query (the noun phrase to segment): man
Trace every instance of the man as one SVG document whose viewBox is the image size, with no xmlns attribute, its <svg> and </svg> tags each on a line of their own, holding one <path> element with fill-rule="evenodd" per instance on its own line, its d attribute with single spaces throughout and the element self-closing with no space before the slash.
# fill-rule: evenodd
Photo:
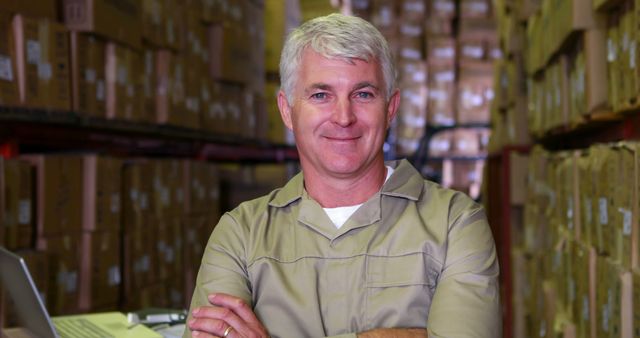
<svg viewBox="0 0 640 338">
<path fill-rule="evenodd" d="M 221 218 L 209 241 L 198 276 L 185 336 L 204 337 L 471 337 L 499 337 L 501 330 L 497 282 L 498 268 L 493 239 L 482 208 L 467 197 L 424 180 L 407 161 L 384 163 L 382 148 L 386 132 L 399 107 L 400 93 L 395 87 L 396 74 L 386 41 L 372 25 L 359 18 L 334 14 L 309 21 L 290 34 L 283 49 L 280 66 L 282 88 L 277 99 L 283 121 L 295 135 L 302 171 L 283 187 L 261 198 L 244 203 Z"/>
</svg>

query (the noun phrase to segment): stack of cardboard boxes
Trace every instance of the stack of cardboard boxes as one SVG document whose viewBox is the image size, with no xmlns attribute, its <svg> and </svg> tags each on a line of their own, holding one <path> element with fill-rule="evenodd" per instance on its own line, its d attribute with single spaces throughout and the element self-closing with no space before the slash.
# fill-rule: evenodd
<svg viewBox="0 0 640 338">
<path fill-rule="evenodd" d="M 0 104 L 9 107 L 23 107 L 49 111 L 72 112 L 82 115 L 152 124 L 164 124 L 254 139 L 265 139 L 268 127 L 263 116 L 256 113 L 264 110 L 264 77 L 254 74 L 264 74 L 264 35 L 263 2 L 258 0 L 216 1 L 193 0 L 184 3 L 173 0 L 122 1 L 117 3 L 101 0 L 67 1 L 41 0 L 34 2 L 3 1 L 0 7 L 0 33 L 5 37 L 0 44 Z"/>
<path fill-rule="evenodd" d="M 276 98 L 280 89 L 280 81 L 279 68 L 280 56 L 285 39 L 288 33 L 300 24 L 301 20 L 301 12 L 298 0 L 272 0 L 265 3 L 265 27 L 264 31 L 265 39 L 265 72 L 266 79 L 264 100 L 266 109 L 267 140 L 274 143 L 281 144 L 294 144 L 293 136 L 289 130 L 283 124 L 277 104 Z"/>
<path fill-rule="evenodd" d="M 515 337 L 527 337 L 542 332 L 541 337 L 633 337 L 640 327 L 636 318 L 639 305 L 631 296 L 637 294 L 638 264 L 638 173 L 640 168 L 638 143 L 627 142 L 615 144 L 597 144 L 585 150 L 557 152 L 548 152 L 539 147 L 534 148 L 531 155 L 523 234 L 519 235 L 513 252 L 514 260 L 522 262 L 527 268 L 520 272 L 524 278 L 514 276 L 515 286 L 516 322 L 527 323 L 514 332 Z M 545 283 L 524 283 L 523 280 L 541 280 Z"/>
<path fill-rule="evenodd" d="M 549 152 L 537 146 L 532 150 L 529 171 L 521 173 L 527 177 L 527 198 L 524 210 L 524 226 L 515 229 L 512 259 L 528 268 L 515 270 L 513 291 L 516 337 L 636 337 L 640 331 L 638 291 L 638 169 L 638 144 L 633 141 L 613 144 L 594 143 L 584 149 Z M 547 0 L 537 1 L 524 0 L 516 2 L 496 2 L 501 46 L 506 57 L 496 68 L 496 98 L 492 112 L 492 122 L 495 127 L 490 146 L 494 151 L 513 144 L 527 144 L 528 140 L 517 135 L 531 135 L 544 141 L 547 136 L 587 126 L 599 127 L 600 120 L 620 117 L 637 111 L 637 62 L 636 5 L 633 1 Z M 536 279 L 545 281 L 541 283 L 525 282 Z"/>
<path fill-rule="evenodd" d="M 216 165 L 190 160 L 124 160 L 91 154 L 87 155 L 27 155 L 18 159 L 0 160 L 0 216 L 1 244 L 27 258 L 27 264 L 35 275 L 35 280 L 47 307 L 52 314 L 64 314 L 119 309 L 138 309 L 145 306 L 168 306 L 181 309 L 188 304 L 196 273 L 208 237 L 219 216 L 220 195 Z M 4 324 L 15 324 L 7 296 L 0 307 Z"/>
<path fill-rule="evenodd" d="M 392 129 L 389 139 L 391 143 L 396 145 L 398 156 L 422 156 L 417 151 L 430 153 L 425 157 L 439 158 L 428 163 L 424 171 L 438 173 L 432 176 L 448 177 L 442 182 L 451 187 L 454 182 L 467 182 L 455 187 L 464 191 L 478 191 L 482 176 L 483 159 L 487 154 L 487 140 L 490 107 L 493 97 L 493 61 L 501 56 L 493 16 L 491 1 L 477 0 L 454 1 L 450 0 L 408 0 L 400 1 L 372 0 L 352 2 L 352 12 L 369 20 L 385 35 L 395 55 L 399 72 L 398 84 L 403 94 L 396 124 Z"/>
</svg>

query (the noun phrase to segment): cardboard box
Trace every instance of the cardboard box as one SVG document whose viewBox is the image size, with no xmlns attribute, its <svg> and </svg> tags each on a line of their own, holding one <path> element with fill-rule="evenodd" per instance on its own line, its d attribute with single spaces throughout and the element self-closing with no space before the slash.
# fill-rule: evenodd
<svg viewBox="0 0 640 338">
<path fill-rule="evenodd" d="M 32 19 L 20 14 L 13 17 L 13 30 L 16 47 L 17 73 L 20 100 L 21 104 L 29 107 L 68 111 L 71 107 L 69 52 L 69 37 L 65 27 L 47 19 Z"/>
<path fill-rule="evenodd" d="M 247 76 L 249 80 L 248 85 L 248 89 L 254 93 L 263 94 L 265 89 L 266 77 L 259 74 L 266 74 L 266 62 L 265 53 L 266 45 L 265 19 L 263 6 L 252 2 L 247 2 L 247 12 L 246 25 L 248 33 L 247 37 L 250 59 Z"/>
<path fill-rule="evenodd" d="M 427 105 L 428 117 L 428 123 L 434 126 L 450 126 L 456 123 L 454 94 L 456 93 L 456 87 L 455 83 L 456 77 L 455 67 L 451 65 L 436 66 L 429 63 L 428 84 L 429 89 Z"/>
<path fill-rule="evenodd" d="M 265 2 L 264 13 L 265 57 L 265 64 L 266 72 L 271 73 L 279 73 L 279 68 L 280 56 L 284 43 L 286 35 L 293 23 L 299 20 L 296 15 L 295 11 L 292 6 L 287 5 L 288 0 L 274 0 Z"/>
<path fill-rule="evenodd" d="M 184 206 L 185 214 L 190 215 L 200 213 L 206 210 L 206 201 L 207 191 L 205 177 L 205 172 L 208 166 L 206 163 L 201 161 L 185 160 L 183 163 L 183 167 L 185 194 Z"/>
<path fill-rule="evenodd" d="M 156 50 L 149 46 L 145 46 L 143 53 L 144 63 L 144 73 L 142 87 L 143 85 L 143 110 L 146 116 L 145 122 L 155 123 L 156 102 L 157 84 L 157 68 L 156 63 L 157 54 Z"/>
<path fill-rule="evenodd" d="M 50 301 L 46 306 L 52 316 L 67 314 L 74 314 L 79 312 L 79 276 L 82 251 L 77 248 L 80 241 L 80 233 L 75 233 L 46 237 L 39 237 L 37 243 L 37 249 L 46 253 L 49 258 L 49 275 L 48 280 L 50 281 L 48 295 Z"/>
<path fill-rule="evenodd" d="M 455 1 L 451 0 L 435 0 L 430 2 L 430 7 L 427 12 L 428 12 L 430 16 L 442 18 L 453 18 L 456 13 L 456 6 Z"/>
<path fill-rule="evenodd" d="M 141 53 L 131 49 L 109 42 L 106 46 L 106 102 L 107 118 L 112 119 L 139 120 L 147 120 L 143 114 L 143 83 L 142 79 L 143 73 L 143 62 Z"/>
<path fill-rule="evenodd" d="M 3 0 L 9 2 L 14 2 L 14 9 L 15 13 L 23 14 L 29 17 L 37 18 L 42 19 L 48 19 L 54 21 L 59 21 L 58 9 L 57 7 L 58 5 L 56 0 L 31 0 L 27 2 L 23 1 L 15 0 Z"/>
<path fill-rule="evenodd" d="M 417 23 L 409 22 L 401 22 L 399 25 L 399 58 L 405 60 L 423 60 L 425 55 L 424 48 L 425 41 L 422 22 Z"/>
<path fill-rule="evenodd" d="M 0 156 L 0 223 L 2 223 L 0 235 L 0 240 L 9 250 L 24 249 L 33 247 L 33 236 L 35 232 L 34 209 L 35 208 L 33 190 L 35 185 L 32 179 L 32 168 L 27 162 L 16 160 L 4 159 Z"/>
<path fill-rule="evenodd" d="M 612 255 L 616 261 L 623 267 L 627 269 L 632 268 L 633 254 L 632 244 L 634 223 L 637 216 L 635 204 L 633 188 L 635 180 L 635 150 L 632 145 L 620 144 L 613 148 L 617 155 L 617 162 L 613 165 L 616 175 L 615 183 L 612 184 L 614 204 L 614 208 L 618 211 L 614 220 L 615 228 L 612 249 Z M 633 178 L 630 185 L 629 178 Z"/>
<path fill-rule="evenodd" d="M 465 63 L 460 66 L 460 78 L 458 82 L 457 123 L 462 124 L 471 123 L 489 123 L 489 115 L 490 103 L 493 98 L 493 85 L 492 66 L 482 63 L 475 64 Z"/>
<path fill-rule="evenodd" d="M 460 16 L 463 18 L 489 18 L 493 16 L 492 3 L 490 0 L 461 0 L 459 6 L 460 4 Z"/>
<path fill-rule="evenodd" d="M 17 106 L 20 102 L 19 98 L 17 74 L 17 62 L 15 48 L 14 35 L 12 29 L 12 16 L 7 12 L 0 12 L 0 36 L 5 37 L 0 40 L 0 104 L 6 106 Z"/>
<path fill-rule="evenodd" d="M 635 338 L 639 336 L 637 333 L 640 328 L 640 274 L 636 269 L 632 273 L 632 298 L 633 296 L 632 304 L 633 308 L 632 313 L 632 317 L 633 321 L 632 322 L 634 335 L 632 336 Z"/>
<path fill-rule="evenodd" d="M 208 29 L 208 49 L 210 57 L 210 74 L 214 79 L 234 82 L 242 84 L 248 83 L 253 75 L 249 73 L 247 65 L 251 59 L 249 46 L 246 45 L 247 39 L 246 32 L 238 26 L 231 23 L 224 23 L 211 25 Z"/>
<path fill-rule="evenodd" d="M 638 332 L 634 331 L 633 322 L 633 274 L 629 271 L 621 271 L 619 278 L 620 286 L 620 330 L 619 332 L 621 337 L 633 337 L 634 334 L 638 334 Z"/>
<path fill-rule="evenodd" d="M 277 105 L 277 94 L 280 89 L 280 84 L 273 82 L 267 82 L 265 98 L 265 103 L 267 107 L 267 113 L 268 117 L 267 126 L 267 141 L 279 144 L 285 144 L 287 140 L 286 134 L 288 129 L 285 126 L 282 120 L 279 109 Z"/>
<path fill-rule="evenodd" d="M 144 227 L 148 222 L 147 215 L 151 214 L 154 207 L 154 200 L 152 197 L 152 175 L 149 174 L 153 171 L 152 164 L 148 161 L 138 160 L 125 163 L 122 176 L 123 182 L 123 190 L 122 194 L 123 200 L 123 225 L 125 233 Z"/>
<path fill-rule="evenodd" d="M 515 205 L 524 206 L 527 199 L 527 186 L 529 161 L 529 157 L 527 154 L 523 154 L 516 152 L 511 152 L 509 160 L 510 162 L 510 176 L 509 180 L 511 205 Z"/>
<path fill-rule="evenodd" d="M 426 55 L 429 64 L 453 64 L 456 59 L 456 40 L 452 38 L 448 37 L 436 37 L 426 36 L 426 46 L 427 50 Z"/>
<path fill-rule="evenodd" d="M 164 41 L 165 28 L 166 21 L 165 16 L 171 14 L 166 12 L 165 1 L 157 0 L 142 0 L 142 36 L 143 40 L 152 45 L 157 46 L 162 46 Z"/>
<path fill-rule="evenodd" d="M 454 30 L 452 18 L 444 17 L 430 16 L 424 21 L 425 29 L 425 35 L 432 36 L 453 36 Z"/>
<path fill-rule="evenodd" d="M 140 288 L 153 282 L 156 278 L 154 271 L 155 262 L 153 261 L 154 257 L 153 239 L 155 235 L 155 230 L 140 228 L 132 229 L 124 234 L 123 241 L 124 250 L 123 269 L 122 281 L 124 288 L 123 292 L 124 296 L 124 302 L 128 303 L 135 299 L 137 294 L 140 292 Z"/>
<path fill-rule="evenodd" d="M 612 12 L 607 21 L 607 52 L 607 63 L 608 85 L 608 97 L 609 101 L 612 106 L 613 111 L 619 111 L 621 108 L 622 97 L 621 88 L 617 88 L 622 84 L 623 73 L 621 71 L 620 60 L 621 56 L 621 43 L 619 21 L 621 17 L 619 11 Z"/>
<path fill-rule="evenodd" d="M 141 2 L 134 0 L 124 0 L 115 2 L 106 0 L 64 0 L 63 4 L 64 8 L 64 20 L 65 24 L 70 30 L 94 33 L 127 45 L 132 48 L 141 49 L 142 37 L 142 13 Z"/>
<path fill-rule="evenodd" d="M 96 311 L 96 310 L 119 302 L 120 288 L 122 281 L 120 261 L 121 262 L 120 234 L 119 231 L 92 231 L 82 233 L 82 238 L 81 249 L 82 255 L 79 278 L 79 309 L 84 312 Z"/>
<path fill-rule="evenodd" d="M 454 137 L 452 153 L 458 156 L 468 156 L 472 157 L 477 156 L 487 156 L 487 148 L 489 136 L 491 131 L 487 128 L 459 128 L 453 130 L 453 139 Z"/>
<path fill-rule="evenodd" d="M 80 232 L 82 225 L 82 211 L 78 206 L 82 205 L 82 157 L 72 155 L 26 155 L 21 157 L 35 167 L 36 173 L 36 199 L 37 211 L 36 232 L 37 238 L 59 236 L 63 234 L 74 234 Z"/>
<path fill-rule="evenodd" d="M 156 82 L 157 86 L 156 91 L 156 122 L 163 124 L 183 125 L 186 112 L 186 107 L 185 103 L 186 95 L 186 69 L 183 58 L 175 54 L 168 50 L 162 50 L 157 52 L 156 57 L 156 73 L 157 77 Z"/>
<path fill-rule="evenodd" d="M 99 117 L 106 117 L 106 78 L 105 67 L 106 45 L 105 41 L 97 37 L 83 33 L 75 32 L 70 32 L 71 53 L 72 95 L 72 107 L 75 112 L 85 115 Z"/>
<path fill-rule="evenodd" d="M 581 151 L 577 160 L 578 174 L 580 181 L 578 185 L 578 193 L 580 197 L 580 206 L 582 213 L 580 224 L 577 226 L 576 238 L 587 245 L 594 245 L 595 241 L 591 237 L 595 231 L 593 230 L 595 226 L 595 219 L 594 215 L 595 211 L 594 206 L 594 187 L 593 174 L 590 165 L 590 160 L 588 152 Z"/>
<path fill-rule="evenodd" d="M 85 155 L 83 161 L 83 231 L 94 231 L 117 232 L 121 230 L 121 183 L 122 161 L 118 159 L 98 156 L 99 155 Z"/>
</svg>

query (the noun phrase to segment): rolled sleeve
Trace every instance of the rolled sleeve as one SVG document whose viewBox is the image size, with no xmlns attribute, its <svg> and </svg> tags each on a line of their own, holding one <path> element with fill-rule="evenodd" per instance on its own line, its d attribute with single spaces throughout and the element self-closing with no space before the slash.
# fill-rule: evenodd
<svg viewBox="0 0 640 338">
<path fill-rule="evenodd" d="M 428 326 L 429 337 L 501 337 L 499 289 L 498 280 L 499 270 L 495 246 L 491 231 L 482 208 L 478 206 L 463 212 L 454 220 L 453 224 L 449 229 L 449 240 L 446 259 L 443 269 L 433 300 L 428 321 Z"/>
<path fill-rule="evenodd" d="M 242 236 L 239 232 L 244 231 L 229 214 L 225 214 L 221 218 L 210 237 L 202 259 L 190 307 L 188 320 L 191 319 L 191 312 L 197 307 L 210 305 L 207 297 L 212 293 L 226 293 L 241 298 L 250 305 L 252 301 L 249 280 L 243 259 L 244 255 L 244 246 L 241 240 Z M 183 337 L 191 337 L 191 333 L 187 326 Z"/>
</svg>

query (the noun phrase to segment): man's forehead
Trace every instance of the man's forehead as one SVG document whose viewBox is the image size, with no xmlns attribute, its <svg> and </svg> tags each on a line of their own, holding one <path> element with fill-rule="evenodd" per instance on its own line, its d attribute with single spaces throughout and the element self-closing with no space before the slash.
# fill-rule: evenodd
<svg viewBox="0 0 640 338">
<path fill-rule="evenodd" d="M 348 64 L 354 65 L 358 62 L 368 63 L 376 59 L 372 57 L 366 58 L 354 57 L 350 57 L 335 55 L 331 55 L 324 53 L 319 52 L 310 47 L 304 49 L 302 56 L 302 62 L 305 62 L 305 59 L 314 58 L 321 58 L 330 61 L 340 61 L 344 62 Z"/>
</svg>

